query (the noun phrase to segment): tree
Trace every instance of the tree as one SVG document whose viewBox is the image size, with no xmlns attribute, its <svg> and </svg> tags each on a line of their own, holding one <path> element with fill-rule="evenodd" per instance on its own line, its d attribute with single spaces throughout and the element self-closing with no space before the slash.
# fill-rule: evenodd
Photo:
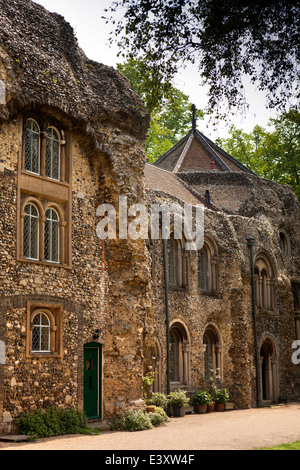
<svg viewBox="0 0 300 470">
<path fill-rule="evenodd" d="M 283 114 L 275 119 L 270 119 L 269 125 L 275 128 L 273 131 L 268 131 L 259 126 L 255 126 L 252 132 L 248 134 L 232 126 L 230 130 L 230 137 L 227 139 L 219 139 L 219 144 L 225 150 L 242 163 L 252 170 L 258 175 L 282 184 L 287 184 L 291 186 L 300 200 L 300 113 L 292 109 L 288 112 Z"/>
<path fill-rule="evenodd" d="M 147 108 L 151 116 L 150 125 L 146 142 L 146 152 L 149 162 L 152 163 L 172 147 L 190 130 L 192 123 L 192 117 L 191 104 L 188 96 L 175 87 L 169 82 L 164 81 L 163 78 L 157 69 L 152 70 L 143 60 L 131 58 L 124 63 L 117 64 L 117 69 L 126 76 L 135 90 L 144 101 Z M 196 117 L 203 119 L 203 112 L 200 110 L 196 110 Z"/>
<path fill-rule="evenodd" d="M 243 78 L 247 75 L 258 85 L 259 89 L 266 91 L 268 106 L 286 111 L 285 107 L 289 99 L 299 100 L 299 9 L 298 0 L 153 0 L 115 0 L 107 11 L 112 15 L 105 18 L 107 22 L 113 21 L 116 25 L 111 37 L 111 41 L 117 40 L 122 52 L 132 57 L 141 57 L 154 69 L 158 70 L 168 82 L 182 65 L 189 63 L 197 63 L 204 84 L 209 85 L 209 100 L 207 111 L 221 117 L 219 107 L 223 100 L 231 109 L 236 106 L 246 106 Z M 113 18 L 120 15 L 120 11 L 124 12 L 123 17 L 117 21 Z"/>
</svg>

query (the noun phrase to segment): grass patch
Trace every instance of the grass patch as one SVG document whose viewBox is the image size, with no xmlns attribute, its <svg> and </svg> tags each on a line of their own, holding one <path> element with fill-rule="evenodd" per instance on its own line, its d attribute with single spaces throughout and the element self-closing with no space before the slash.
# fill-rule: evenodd
<svg viewBox="0 0 300 470">
<path fill-rule="evenodd" d="M 295 441 L 295 442 L 283 444 L 278 445 L 273 447 L 267 448 L 262 448 L 259 450 L 300 450 L 300 441 Z"/>
</svg>

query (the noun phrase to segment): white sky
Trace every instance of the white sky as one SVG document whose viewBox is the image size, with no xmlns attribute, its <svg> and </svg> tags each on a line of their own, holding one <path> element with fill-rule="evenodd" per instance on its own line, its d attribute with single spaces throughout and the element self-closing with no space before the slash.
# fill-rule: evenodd
<svg viewBox="0 0 300 470">
<path fill-rule="evenodd" d="M 122 62 L 122 58 L 117 58 L 117 48 L 108 46 L 109 35 L 112 29 L 112 25 L 108 24 L 101 18 L 104 14 L 104 9 L 111 5 L 112 0 L 33 0 L 37 3 L 44 6 L 47 10 L 61 14 L 71 25 L 74 29 L 80 46 L 89 58 L 103 64 L 115 67 L 117 62 Z M 247 102 L 250 104 L 250 108 L 246 113 L 246 115 L 238 114 L 227 123 L 212 126 L 208 118 L 197 122 L 197 128 L 213 141 L 218 137 L 227 138 L 229 126 L 231 122 L 237 127 L 243 129 L 247 132 L 251 131 L 256 124 L 266 126 L 270 117 L 275 117 L 275 113 L 265 108 L 265 101 L 263 95 L 252 87 L 245 85 Z M 198 109 L 204 109 L 207 102 L 207 97 L 204 89 L 199 84 L 200 81 L 197 69 L 191 67 L 179 74 L 174 85 L 189 96 L 191 102 L 195 104 Z"/>
</svg>

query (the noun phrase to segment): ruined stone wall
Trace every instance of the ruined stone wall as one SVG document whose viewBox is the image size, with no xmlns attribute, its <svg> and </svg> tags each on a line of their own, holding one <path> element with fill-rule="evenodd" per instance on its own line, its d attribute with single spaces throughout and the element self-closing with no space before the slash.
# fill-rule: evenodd
<svg viewBox="0 0 300 470">
<path fill-rule="evenodd" d="M 253 217 L 238 216 L 205 209 L 205 234 L 211 236 L 216 242 L 219 252 L 219 294 L 200 293 L 197 287 L 197 256 L 192 251 L 189 256 L 190 264 L 189 270 L 190 278 L 188 289 L 169 288 L 169 298 L 170 320 L 179 319 L 186 325 L 190 338 L 190 382 L 187 387 L 192 390 L 203 387 L 204 359 L 203 336 L 207 325 L 213 325 L 219 333 L 222 345 L 223 369 L 223 382 L 230 392 L 231 399 L 237 407 L 248 407 L 257 405 L 256 382 L 255 345 L 251 280 L 250 251 L 245 237 L 253 237 L 255 241 L 254 256 L 261 251 L 268 253 L 275 269 L 275 281 L 276 303 L 274 312 L 270 312 L 258 310 L 256 315 L 257 329 L 257 342 L 260 349 L 266 338 L 270 338 L 275 344 L 276 355 L 273 359 L 277 367 L 279 395 L 290 400 L 299 399 L 299 391 L 298 376 L 292 363 L 292 344 L 295 339 L 295 325 L 291 279 L 299 279 L 299 207 L 287 189 L 279 188 L 277 196 L 284 194 L 293 201 L 293 205 L 285 204 L 284 197 L 276 201 L 272 192 L 264 192 L 265 199 L 260 201 L 265 210 Z M 152 302 L 155 330 L 151 332 L 152 338 L 157 336 L 162 347 L 162 388 L 166 392 L 166 316 L 162 242 L 154 240 L 154 269 L 152 285 Z M 289 257 L 284 260 L 279 246 L 279 232 L 284 226 L 290 237 L 292 248 Z M 151 202 L 174 202 L 174 198 L 167 198 L 157 192 L 155 196 L 149 191 L 148 198 Z M 261 199 L 264 193 L 260 191 Z M 269 209 L 270 215 L 265 214 Z M 220 195 L 223 190 L 220 186 Z"/>
</svg>

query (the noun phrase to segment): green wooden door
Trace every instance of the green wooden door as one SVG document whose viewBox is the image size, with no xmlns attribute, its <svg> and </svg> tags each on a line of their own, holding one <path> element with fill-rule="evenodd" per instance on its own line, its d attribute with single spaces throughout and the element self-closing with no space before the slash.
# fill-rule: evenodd
<svg viewBox="0 0 300 470">
<path fill-rule="evenodd" d="M 101 345 L 94 345 L 90 344 L 85 346 L 84 351 L 84 410 L 86 414 L 87 418 L 101 418 L 101 390 L 102 386 L 101 381 L 101 360 L 102 354 Z"/>
</svg>

